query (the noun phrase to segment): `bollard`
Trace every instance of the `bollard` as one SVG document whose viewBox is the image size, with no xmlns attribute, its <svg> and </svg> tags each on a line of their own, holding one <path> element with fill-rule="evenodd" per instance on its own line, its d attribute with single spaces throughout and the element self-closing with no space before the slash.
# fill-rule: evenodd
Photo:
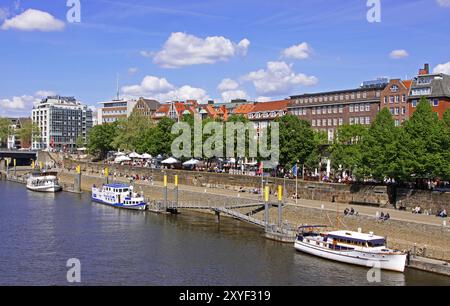
<svg viewBox="0 0 450 306">
<path fill-rule="evenodd" d="M 109 184 L 109 169 L 107 166 L 104 170 L 104 172 L 106 180 L 106 184 Z"/>
<path fill-rule="evenodd" d="M 16 169 L 17 163 L 16 159 L 13 160 L 14 170 L 14 177 L 16 177 Z"/>
<path fill-rule="evenodd" d="M 164 195 L 164 206 L 166 210 L 168 206 L 168 204 L 167 206 L 168 196 L 167 176 L 165 173 L 164 178 L 164 189 L 163 193 L 164 191 L 163 197 Z"/>
<path fill-rule="evenodd" d="M 178 208 L 178 175 L 175 175 L 175 186 L 174 190 L 175 204 L 175 208 Z"/>
<path fill-rule="evenodd" d="M 268 230 L 269 220 L 269 186 L 266 186 L 265 189 L 264 196 L 265 202 L 265 206 L 264 219 L 266 231 Z"/>
<path fill-rule="evenodd" d="M 282 223 L 282 215 L 283 197 L 283 189 L 281 185 L 279 185 L 278 188 L 278 222 L 278 226 L 281 231 Z"/>
<path fill-rule="evenodd" d="M 79 164 L 76 168 L 76 174 L 74 182 L 74 192 L 81 193 L 81 167 Z"/>
</svg>

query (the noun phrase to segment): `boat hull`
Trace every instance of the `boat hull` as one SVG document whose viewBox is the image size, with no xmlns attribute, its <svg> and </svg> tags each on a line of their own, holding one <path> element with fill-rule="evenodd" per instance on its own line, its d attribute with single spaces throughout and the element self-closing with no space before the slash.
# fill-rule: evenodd
<svg viewBox="0 0 450 306">
<path fill-rule="evenodd" d="M 406 263 L 406 254 L 383 254 L 369 253 L 357 251 L 340 251 L 329 249 L 325 247 L 311 245 L 298 240 L 295 243 L 295 249 L 298 251 L 319 257 L 326 259 L 340 262 L 355 265 L 372 268 L 377 267 L 386 270 L 398 272 L 404 272 Z"/>
<path fill-rule="evenodd" d="M 131 210 L 136 210 L 141 211 L 146 210 L 147 205 L 146 203 L 142 203 L 133 205 L 127 205 L 115 203 L 111 203 L 104 201 L 104 200 L 93 197 L 91 197 L 92 201 L 96 203 L 102 204 L 110 206 L 117 208 Z"/>
<path fill-rule="evenodd" d="M 63 189 L 59 186 L 28 186 L 27 184 L 27 189 L 33 191 L 37 192 L 50 193 L 55 193 L 60 191 Z"/>
</svg>

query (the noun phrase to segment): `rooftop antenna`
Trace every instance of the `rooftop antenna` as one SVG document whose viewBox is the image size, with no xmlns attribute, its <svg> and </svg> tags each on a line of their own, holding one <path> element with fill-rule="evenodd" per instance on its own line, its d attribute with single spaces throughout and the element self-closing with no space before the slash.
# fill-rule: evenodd
<svg viewBox="0 0 450 306">
<path fill-rule="evenodd" d="M 120 100 L 119 93 L 119 73 L 117 73 L 117 100 Z"/>
</svg>

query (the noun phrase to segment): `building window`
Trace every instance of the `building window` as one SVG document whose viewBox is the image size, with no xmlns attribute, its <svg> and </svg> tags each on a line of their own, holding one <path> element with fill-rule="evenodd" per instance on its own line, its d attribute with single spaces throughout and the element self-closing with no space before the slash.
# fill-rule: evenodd
<svg viewBox="0 0 450 306">
<path fill-rule="evenodd" d="M 400 126 L 400 120 L 396 119 L 395 122 L 395 126 L 398 126 L 396 127 Z"/>
<path fill-rule="evenodd" d="M 339 113 L 343 113 L 343 108 L 345 107 L 343 105 L 339 105 Z"/>
<path fill-rule="evenodd" d="M 386 95 L 384 98 L 384 104 L 387 104 L 388 98 Z"/>
<path fill-rule="evenodd" d="M 354 106 L 354 110 L 355 112 L 359 112 L 359 105 L 358 104 Z"/>
<path fill-rule="evenodd" d="M 395 109 L 395 115 L 399 115 L 400 110 L 399 109 L 397 106 Z"/>
<path fill-rule="evenodd" d="M 312 108 L 312 114 L 315 115 L 316 113 L 316 108 Z"/>
<path fill-rule="evenodd" d="M 395 96 L 395 103 L 399 103 L 400 99 L 400 97 L 399 96 Z"/>
<path fill-rule="evenodd" d="M 405 115 L 406 113 L 406 107 L 402 107 L 402 114 Z"/>
<path fill-rule="evenodd" d="M 366 117 L 365 122 L 366 120 L 366 125 L 370 125 L 371 123 L 371 118 L 370 117 Z"/>
<path fill-rule="evenodd" d="M 406 95 L 403 95 L 402 98 L 402 102 L 406 102 Z"/>
<path fill-rule="evenodd" d="M 438 99 L 434 99 L 433 101 L 433 105 L 434 107 L 438 107 L 439 105 L 439 100 Z"/>
<path fill-rule="evenodd" d="M 350 113 L 353 113 L 354 111 L 354 106 L 352 105 L 350 105 L 349 110 Z"/>
<path fill-rule="evenodd" d="M 417 100 L 412 100 L 412 107 L 415 107 L 413 108 L 417 107 Z"/>
<path fill-rule="evenodd" d="M 315 127 L 316 125 L 316 121 L 314 118 L 312 121 L 312 126 Z"/>
<path fill-rule="evenodd" d="M 339 118 L 339 125 L 342 126 L 343 124 L 343 118 Z"/>
<path fill-rule="evenodd" d="M 332 119 L 328 119 L 328 126 L 332 126 Z"/>
<path fill-rule="evenodd" d="M 393 104 L 395 100 L 394 101 L 394 96 L 390 96 L 390 104 Z"/>
</svg>

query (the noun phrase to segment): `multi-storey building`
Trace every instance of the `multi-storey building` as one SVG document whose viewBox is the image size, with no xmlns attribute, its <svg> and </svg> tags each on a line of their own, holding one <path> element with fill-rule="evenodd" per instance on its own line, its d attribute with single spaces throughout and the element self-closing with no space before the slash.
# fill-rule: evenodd
<svg viewBox="0 0 450 306">
<path fill-rule="evenodd" d="M 43 100 L 32 109 L 32 122 L 39 128 L 40 136 L 33 139 L 32 148 L 36 150 L 45 149 L 65 150 L 72 151 L 76 148 L 76 140 L 80 137 L 86 142 L 90 130 L 93 124 L 92 115 L 92 110 L 79 102 L 73 97 L 49 96 Z"/>
<path fill-rule="evenodd" d="M 137 102 L 138 101 L 132 100 L 127 100 L 118 98 L 110 101 L 104 102 L 99 102 L 102 106 L 98 111 L 98 124 L 111 123 L 115 122 L 119 120 L 128 118 L 131 114 Z"/>
<path fill-rule="evenodd" d="M 285 116 L 288 112 L 288 106 L 290 102 L 289 100 L 284 100 L 280 101 L 275 101 L 267 102 L 255 103 L 252 109 L 248 113 L 248 118 L 254 125 L 258 139 L 260 134 L 264 129 L 268 128 L 271 122 L 280 117 Z"/>
<path fill-rule="evenodd" d="M 189 115 L 189 114 L 193 115 L 198 113 L 199 105 L 196 100 L 189 100 L 185 102 L 174 101 L 169 103 L 163 104 L 157 109 L 152 118 L 153 120 L 158 121 L 166 117 L 178 121 L 185 115 Z"/>
<path fill-rule="evenodd" d="M 408 102 L 410 115 L 413 114 L 422 96 L 428 99 L 432 106 L 434 111 L 442 118 L 445 111 L 450 108 L 450 76 L 445 74 L 430 74 L 429 65 L 425 63 L 425 67 L 419 71 L 419 75 L 412 81 Z"/>
<path fill-rule="evenodd" d="M 7 148 L 12 150 L 17 149 L 25 148 L 29 148 L 31 147 L 31 143 L 26 139 L 21 139 L 19 135 L 20 128 L 21 129 L 25 124 L 30 123 L 31 123 L 31 119 L 29 118 L 10 118 L 10 129 L 7 141 Z"/>
<path fill-rule="evenodd" d="M 310 122 L 312 126 L 315 130 L 321 130 L 327 133 L 329 141 L 333 140 L 336 134 L 337 128 L 345 124 L 355 124 L 370 125 L 373 121 L 379 111 L 381 94 L 386 87 L 388 79 L 379 79 L 375 81 L 364 82 L 359 88 L 352 89 L 300 95 L 290 97 L 291 101 L 288 112 Z"/>
<path fill-rule="evenodd" d="M 159 108 L 161 106 L 159 102 L 155 100 L 145 99 L 141 97 L 137 101 L 133 109 L 132 113 L 139 114 L 149 119 L 151 119 L 155 113 Z"/>
<path fill-rule="evenodd" d="M 410 113 L 408 105 L 408 98 L 411 86 L 411 81 L 409 80 L 404 81 L 399 79 L 392 79 L 386 87 L 381 94 L 380 107 L 381 109 L 385 108 L 389 109 L 395 121 L 395 125 L 398 126 L 402 124 L 406 120 L 410 117 Z"/>
</svg>

